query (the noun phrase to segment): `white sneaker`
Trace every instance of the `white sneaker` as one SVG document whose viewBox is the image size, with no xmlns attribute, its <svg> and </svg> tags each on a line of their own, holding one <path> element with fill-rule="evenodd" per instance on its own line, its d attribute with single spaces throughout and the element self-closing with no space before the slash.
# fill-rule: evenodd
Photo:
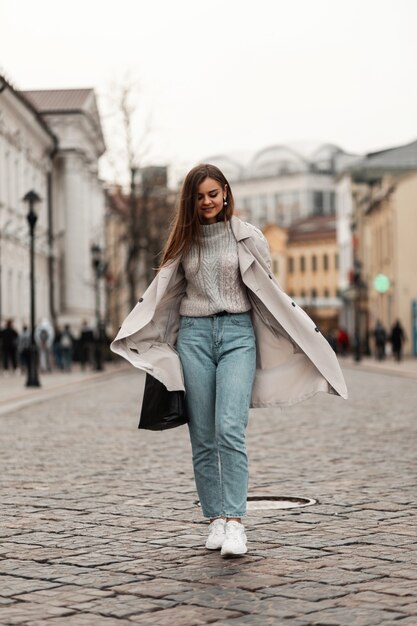
<svg viewBox="0 0 417 626">
<path fill-rule="evenodd" d="M 229 521 L 226 523 L 225 534 L 226 536 L 221 548 L 221 556 L 227 557 L 243 556 L 247 551 L 247 538 L 245 532 L 244 525 L 236 521 Z"/>
<path fill-rule="evenodd" d="M 210 550 L 217 550 L 221 548 L 225 539 L 225 532 L 226 522 L 223 518 L 219 518 L 211 522 L 209 526 L 209 534 L 206 543 L 206 548 Z"/>
</svg>

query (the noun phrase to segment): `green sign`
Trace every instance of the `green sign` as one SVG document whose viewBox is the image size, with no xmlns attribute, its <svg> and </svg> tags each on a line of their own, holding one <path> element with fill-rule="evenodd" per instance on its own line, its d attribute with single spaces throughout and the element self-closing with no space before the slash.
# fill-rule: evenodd
<svg viewBox="0 0 417 626">
<path fill-rule="evenodd" d="M 374 278 L 373 283 L 373 285 L 376 291 L 380 293 L 385 293 L 390 287 L 390 281 L 389 277 L 383 274 L 379 274 Z"/>
</svg>

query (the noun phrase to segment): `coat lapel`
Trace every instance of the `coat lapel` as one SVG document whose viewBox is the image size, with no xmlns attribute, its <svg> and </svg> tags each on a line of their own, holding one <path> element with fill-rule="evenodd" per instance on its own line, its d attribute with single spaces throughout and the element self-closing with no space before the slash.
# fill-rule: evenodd
<svg viewBox="0 0 417 626">
<path fill-rule="evenodd" d="M 249 227 L 239 219 L 235 217 L 231 217 L 231 228 L 238 244 L 244 244 L 242 245 L 238 245 L 238 249 L 239 265 L 242 278 L 246 275 L 249 269 L 254 262 L 254 257 L 248 249 L 248 244 L 250 245 L 253 234 Z M 254 244 L 252 248 L 255 248 Z"/>
</svg>

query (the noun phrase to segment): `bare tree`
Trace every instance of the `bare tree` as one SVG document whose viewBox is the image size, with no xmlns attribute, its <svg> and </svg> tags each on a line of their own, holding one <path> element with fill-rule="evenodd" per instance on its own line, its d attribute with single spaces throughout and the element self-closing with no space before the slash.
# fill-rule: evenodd
<svg viewBox="0 0 417 626">
<path fill-rule="evenodd" d="M 117 180 L 128 184 L 129 188 L 126 198 L 128 206 L 124 244 L 126 248 L 125 261 L 125 275 L 128 291 L 129 306 L 133 307 L 137 302 L 139 286 L 148 284 L 154 276 L 154 268 L 158 261 L 158 254 L 161 249 L 169 217 L 170 208 L 167 201 L 166 167 L 145 167 L 144 162 L 149 149 L 151 127 L 150 118 L 140 107 L 142 100 L 138 83 L 127 76 L 122 83 L 113 87 L 111 98 L 112 106 L 109 112 L 109 129 L 111 133 L 111 143 L 107 160 Z"/>
</svg>

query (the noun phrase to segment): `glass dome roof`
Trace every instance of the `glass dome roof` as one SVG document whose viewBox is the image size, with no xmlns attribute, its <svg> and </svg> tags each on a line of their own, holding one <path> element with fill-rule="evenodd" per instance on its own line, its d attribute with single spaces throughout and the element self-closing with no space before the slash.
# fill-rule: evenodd
<svg viewBox="0 0 417 626">
<path fill-rule="evenodd" d="M 252 160 L 249 166 L 249 175 L 260 177 L 261 176 L 275 176 L 285 174 L 296 173 L 308 171 L 309 167 L 308 161 L 300 154 L 288 146 L 282 145 L 276 145 L 264 149 L 257 153 Z"/>
<path fill-rule="evenodd" d="M 223 171 L 228 179 L 232 181 L 255 178 L 265 178 L 312 172 L 327 174 L 334 174 L 341 170 L 353 160 L 357 159 L 357 156 L 346 153 L 343 149 L 334 144 L 314 141 L 299 141 L 288 144 L 271 145 L 255 153 L 218 155 L 205 159 L 206 162 L 215 164 Z"/>
</svg>

